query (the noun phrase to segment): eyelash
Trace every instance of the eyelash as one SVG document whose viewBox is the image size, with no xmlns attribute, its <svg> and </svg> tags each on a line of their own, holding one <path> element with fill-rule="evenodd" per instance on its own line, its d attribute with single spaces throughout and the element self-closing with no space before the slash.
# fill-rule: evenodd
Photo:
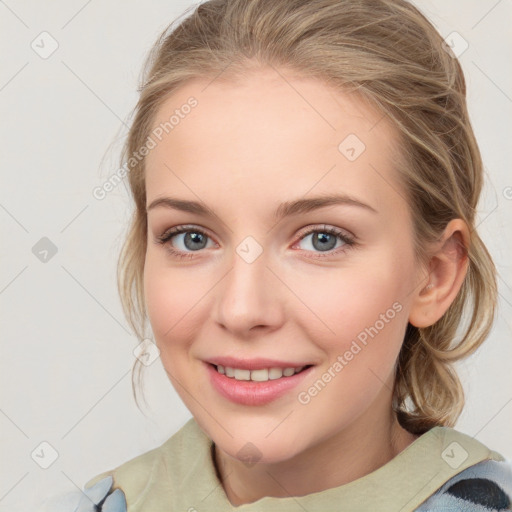
<svg viewBox="0 0 512 512">
<path fill-rule="evenodd" d="M 194 252 L 201 252 L 199 251 L 194 251 L 186 253 L 174 249 L 168 242 L 175 236 L 182 233 L 198 233 L 208 238 L 211 238 L 206 232 L 201 229 L 191 226 L 180 226 L 166 230 L 163 234 L 156 237 L 156 243 L 167 246 L 166 248 L 172 256 L 181 259 L 194 257 Z M 330 256 L 344 252 L 356 245 L 355 239 L 346 234 L 340 230 L 332 227 L 326 227 L 319 229 L 320 228 L 311 229 L 300 235 L 299 242 L 303 240 L 307 236 L 314 233 L 325 233 L 334 235 L 338 237 L 346 244 L 340 248 L 327 251 L 316 256 L 307 256 L 311 258 L 321 258 Z"/>
</svg>

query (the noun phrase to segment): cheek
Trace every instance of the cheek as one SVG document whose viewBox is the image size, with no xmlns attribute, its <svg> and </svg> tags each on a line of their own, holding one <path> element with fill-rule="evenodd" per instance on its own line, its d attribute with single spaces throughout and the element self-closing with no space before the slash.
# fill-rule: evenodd
<svg viewBox="0 0 512 512">
<path fill-rule="evenodd" d="M 158 341 L 161 337 L 173 324 L 172 319 L 168 316 L 171 311 L 174 311 L 174 305 L 173 294 L 166 292 L 169 282 L 163 274 L 158 271 L 158 267 L 151 257 L 146 257 L 144 272 L 144 289 L 146 308 L 153 332 Z"/>
<path fill-rule="evenodd" d="M 311 313 L 301 316 L 301 328 L 307 331 L 311 340 L 324 355 L 325 360 L 315 380 L 301 390 L 304 394 L 298 399 L 311 399 L 311 406 L 321 411 L 334 405 L 338 411 L 340 422 L 361 413 L 367 405 L 373 402 L 378 393 L 392 385 L 395 364 L 401 347 L 407 321 L 406 309 L 400 299 L 400 286 L 386 271 L 377 279 L 377 272 L 360 272 L 345 273 L 339 280 L 312 280 L 308 283 L 316 286 L 310 288 L 307 305 L 322 319 L 312 318 Z M 317 385 L 318 379 L 326 384 L 324 393 L 322 383 Z M 311 325 L 317 326 L 312 330 Z"/>
<path fill-rule="evenodd" d="M 376 261 L 366 261 L 364 265 L 345 268 L 327 275 L 308 276 L 301 284 L 300 296 L 307 297 L 308 310 L 303 315 L 299 315 L 302 329 L 309 333 L 309 337 L 326 356 L 324 372 L 330 368 L 332 373 L 340 376 L 332 388 L 332 393 L 337 396 L 343 395 L 346 400 L 357 400 L 351 394 L 356 387 L 362 393 L 374 394 L 390 375 L 399 353 L 407 323 L 407 307 L 403 290 L 408 271 L 407 261 L 381 257 Z"/>
<path fill-rule="evenodd" d="M 308 308 L 308 322 L 314 316 L 315 322 L 318 326 L 318 333 L 322 332 L 324 338 L 329 339 L 329 333 L 334 341 L 354 336 L 360 331 L 378 321 L 381 315 L 388 313 L 387 317 L 395 319 L 397 309 L 403 309 L 403 299 L 401 291 L 401 279 L 395 279 L 392 270 L 381 265 L 377 271 L 373 270 L 366 266 L 362 269 L 344 269 L 338 272 L 334 271 L 322 275 L 310 276 L 302 279 L 297 295 L 306 298 L 305 302 Z"/>
<path fill-rule="evenodd" d="M 154 336 L 160 350 L 167 350 L 171 347 L 169 341 L 173 339 L 174 345 L 177 340 L 187 338 L 187 329 L 194 320 L 194 306 L 199 300 L 199 292 L 196 287 L 190 286 L 190 279 L 186 280 L 186 273 L 175 271 L 164 266 L 158 256 L 147 255 L 144 271 L 144 293 L 148 315 Z"/>
</svg>

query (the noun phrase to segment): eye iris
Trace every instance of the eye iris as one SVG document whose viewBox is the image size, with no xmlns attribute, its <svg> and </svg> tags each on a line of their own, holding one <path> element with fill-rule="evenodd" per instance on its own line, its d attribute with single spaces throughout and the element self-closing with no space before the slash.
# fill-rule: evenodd
<svg viewBox="0 0 512 512">
<path fill-rule="evenodd" d="M 206 238 L 203 234 L 195 232 L 187 232 L 185 235 L 184 240 L 185 246 L 189 249 L 199 249 L 204 248 L 204 244 L 206 240 Z M 202 238 L 203 246 L 198 247 L 194 245 L 197 244 L 201 245 L 201 240 Z M 192 247 L 191 248 L 187 242 L 191 242 L 192 243 Z"/>
<path fill-rule="evenodd" d="M 326 233 L 313 233 L 313 245 L 315 249 L 322 250 L 330 250 L 334 248 L 336 244 L 336 236 Z M 321 243 L 319 247 L 317 247 L 317 242 Z M 327 246 L 323 244 L 327 242 Z"/>
</svg>

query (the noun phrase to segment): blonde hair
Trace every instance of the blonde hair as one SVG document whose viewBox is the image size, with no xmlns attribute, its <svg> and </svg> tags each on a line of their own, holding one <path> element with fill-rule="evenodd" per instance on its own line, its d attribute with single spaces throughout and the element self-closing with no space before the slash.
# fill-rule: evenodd
<svg viewBox="0 0 512 512">
<path fill-rule="evenodd" d="M 464 406 L 464 392 L 453 365 L 474 352 L 487 337 L 494 321 L 497 294 L 496 271 L 490 255 L 476 231 L 475 216 L 483 180 L 483 164 L 467 112 L 465 79 L 459 62 L 449 51 L 435 28 L 417 8 L 403 0 L 209 0 L 198 6 L 174 27 L 172 23 L 161 33 L 146 60 L 133 120 L 121 157 L 122 166 L 147 141 L 157 110 L 173 91 L 193 78 L 231 79 L 241 76 L 255 63 L 289 69 L 303 76 L 315 77 L 368 101 L 391 122 L 399 134 L 401 158 L 396 167 L 413 217 L 416 254 L 419 262 L 427 261 L 427 244 L 438 239 L 451 219 L 462 218 L 469 226 L 468 271 L 459 293 L 442 318 L 430 327 L 418 328 L 408 324 L 396 368 L 393 407 L 402 426 L 413 433 L 420 434 L 435 426 L 454 426 Z M 118 261 L 118 288 L 126 318 L 140 340 L 145 337 L 147 317 L 144 301 L 143 276 L 147 237 L 144 159 L 130 170 L 129 181 L 135 205 L 130 227 Z M 133 376 L 137 366 L 142 367 L 136 359 Z"/>
</svg>

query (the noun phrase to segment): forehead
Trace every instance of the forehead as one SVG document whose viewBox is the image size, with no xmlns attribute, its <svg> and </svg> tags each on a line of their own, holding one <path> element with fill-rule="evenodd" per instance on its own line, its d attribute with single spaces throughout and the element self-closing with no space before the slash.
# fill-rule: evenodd
<svg viewBox="0 0 512 512">
<path fill-rule="evenodd" d="M 317 193 L 338 191 L 363 196 L 376 207 L 387 200 L 396 201 L 395 171 L 397 136 L 386 117 L 355 95 L 342 92 L 317 79 L 301 78 L 281 70 L 264 68 L 235 79 L 195 79 L 181 86 L 162 104 L 153 121 L 152 131 L 160 129 L 161 140 L 146 158 L 146 183 L 148 202 L 167 191 L 178 189 L 190 198 L 191 191 L 225 198 L 228 192 L 246 194 L 265 202 L 278 202 L 287 197 Z"/>
</svg>

